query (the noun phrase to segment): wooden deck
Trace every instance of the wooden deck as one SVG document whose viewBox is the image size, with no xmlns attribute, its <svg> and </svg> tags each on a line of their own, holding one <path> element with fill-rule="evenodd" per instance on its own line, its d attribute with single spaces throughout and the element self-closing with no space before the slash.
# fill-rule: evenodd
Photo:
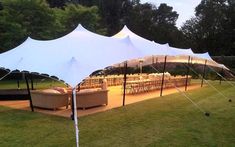
<svg viewBox="0 0 235 147">
<path fill-rule="evenodd" d="M 122 106 L 122 93 L 121 86 L 112 86 L 114 87 L 109 87 L 108 100 L 108 105 L 106 106 L 102 106 L 91 108 L 85 110 L 79 109 L 77 111 L 79 117 L 96 113 L 105 111 Z M 154 98 L 158 98 L 160 94 L 160 90 L 154 90 L 156 91 L 152 91 L 144 93 L 132 95 L 127 95 L 126 98 L 126 105 L 131 104 L 150 99 Z M 18 109 L 30 111 L 29 102 L 30 101 L 21 100 L 23 101 L 0 101 L 0 105 L 16 109 Z M 47 114 L 60 116 L 65 117 L 70 117 L 71 113 L 71 108 L 69 107 L 68 109 L 64 108 L 60 108 L 60 109 L 54 111 L 52 110 L 48 110 L 35 108 L 35 112 L 38 112 Z M 168 89 L 164 89 L 163 94 L 163 95 L 167 95 L 175 93 L 179 93 L 178 92 L 175 88 L 170 88 Z M 200 88 L 200 84 L 196 84 L 188 86 L 188 90 L 192 90 L 195 89 Z M 180 87 L 179 89 L 183 91 L 184 91 L 184 87 Z"/>
</svg>

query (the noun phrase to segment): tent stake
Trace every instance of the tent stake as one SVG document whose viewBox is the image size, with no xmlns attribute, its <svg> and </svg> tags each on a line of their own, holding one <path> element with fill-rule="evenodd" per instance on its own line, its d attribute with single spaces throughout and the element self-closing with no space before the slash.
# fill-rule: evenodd
<svg viewBox="0 0 235 147">
<path fill-rule="evenodd" d="M 185 90 L 186 91 L 187 91 L 188 83 L 188 77 L 189 73 L 190 59 L 190 55 L 188 58 L 188 64 L 186 77 Z"/>
<path fill-rule="evenodd" d="M 127 70 L 127 61 L 125 61 L 124 66 L 124 77 L 123 81 L 124 79 L 123 88 L 123 106 L 125 106 L 125 102 L 126 92 L 126 82 L 127 76 L 126 78 Z"/>
<path fill-rule="evenodd" d="M 28 94 L 30 105 L 31 111 L 34 112 L 34 108 L 32 102 L 30 90 L 28 80 L 28 76 L 26 74 L 25 78 L 27 87 Z"/>
<path fill-rule="evenodd" d="M 205 62 L 204 66 L 202 79 L 201 83 L 201 87 L 203 87 L 203 83 L 205 76 L 206 72 L 206 68 L 207 60 L 205 60 Z"/>
<path fill-rule="evenodd" d="M 164 64 L 163 71 L 162 80 L 161 87 L 160 96 L 162 96 L 163 90 L 164 85 L 163 87 L 164 84 L 164 79 L 165 73 L 164 75 L 165 71 L 166 65 L 167 56 L 165 56 Z"/>
</svg>

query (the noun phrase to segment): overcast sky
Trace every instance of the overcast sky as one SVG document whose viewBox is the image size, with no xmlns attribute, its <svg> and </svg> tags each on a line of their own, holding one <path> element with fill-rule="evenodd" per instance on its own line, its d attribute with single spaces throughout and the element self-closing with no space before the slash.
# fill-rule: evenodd
<svg viewBox="0 0 235 147">
<path fill-rule="evenodd" d="M 172 6 L 174 11 L 178 11 L 177 12 L 179 15 L 177 22 L 177 27 L 180 27 L 183 23 L 184 22 L 189 19 L 193 16 L 194 16 L 194 12 L 195 8 L 201 1 L 202 0 L 141 0 L 142 3 L 149 2 L 154 4 L 159 7 L 160 3 L 165 3 L 170 6 Z"/>
</svg>

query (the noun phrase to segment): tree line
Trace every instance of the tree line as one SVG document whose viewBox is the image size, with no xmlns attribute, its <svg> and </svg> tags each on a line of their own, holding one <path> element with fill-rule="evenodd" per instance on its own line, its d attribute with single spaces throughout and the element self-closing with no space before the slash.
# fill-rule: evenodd
<svg viewBox="0 0 235 147">
<path fill-rule="evenodd" d="M 123 26 L 126 25 L 134 32 L 143 37 L 162 44 L 168 43 L 172 46 L 180 48 L 192 48 L 194 52 L 204 52 L 208 51 L 211 55 L 235 55 L 235 43 L 234 39 L 235 35 L 235 5 L 234 0 L 202 0 L 195 10 L 195 16 L 189 20 L 186 21 L 181 28 L 177 28 L 176 24 L 179 14 L 175 11 L 173 11 L 173 7 L 163 3 L 158 6 L 148 3 L 141 4 L 139 0 L 2 0 L 0 3 L 0 52 L 3 52 L 13 48 L 20 44 L 29 36 L 32 38 L 42 40 L 54 39 L 63 36 L 71 31 L 80 23 L 88 29 L 97 33 L 104 35 L 111 36 L 120 31 Z"/>
</svg>

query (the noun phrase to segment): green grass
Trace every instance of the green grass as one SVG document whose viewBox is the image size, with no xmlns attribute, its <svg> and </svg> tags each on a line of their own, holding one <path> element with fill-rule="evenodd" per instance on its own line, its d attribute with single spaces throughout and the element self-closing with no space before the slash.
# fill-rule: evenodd
<svg viewBox="0 0 235 147">
<path fill-rule="evenodd" d="M 140 147 L 145 146 L 149 147 L 160 146 L 173 146 L 186 147 L 190 146 L 207 147 L 214 147 L 218 146 L 235 147 L 235 88 L 224 83 L 220 86 L 217 81 L 212 83 L 217 88 L 228 98 L 232 98 L 233 102 L 229 103 L 227 98 L 223 97 L 216 92 L 211 87 L 207 86 L 187 93 L 200 107 L 211 114 L 208 118 L 191 103 L 179 93 L 145 101 L 101 113 L 83 117 L 79 119 L 80 137 L 80 145 L 93 147 L 95 146 L 104 147 L 135 146 Z M 9 108 L 0 107 L 0 146 L 74 146 L 75 139 L 74 134 L 73 122 L 69 119 L 18 110 L 13 110 Z"/>
<path fill-rule="evenodd" d="M 65 87 L 65 85 L 61 82 L 56 81 L 47 79 L 38 79 L 33 81 L 34 85 L 33 83 L 35 89 L 49 88 L 58 86 Z M 0 81 L 0 89 L 16 89 L 18 88 L 17 83 L 17 81 L 15 80 L 2 80 L 4 81 Z M 21 89 L 26 89 L 26 82 L 24 80 L 20 80 L 19 83 Z M 30 88 L 31 87 L 31 83 L 29 83 Z"/>
</svg>

